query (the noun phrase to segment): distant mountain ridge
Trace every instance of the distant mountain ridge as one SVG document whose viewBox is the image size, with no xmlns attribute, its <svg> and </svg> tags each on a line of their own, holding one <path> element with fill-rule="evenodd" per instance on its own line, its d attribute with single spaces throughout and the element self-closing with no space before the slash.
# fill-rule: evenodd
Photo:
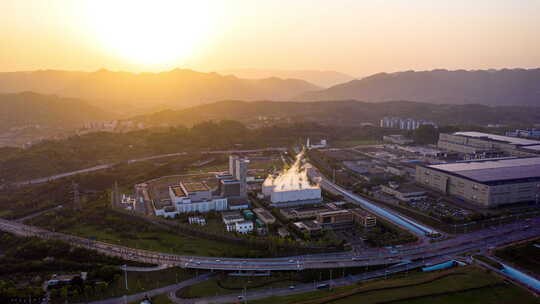
<svg viewBox="0 0 540 304">
<path fill-rule="evenodd" d="M 395 100 L 410 100 L 422 102 L 441 104 L 475 104 L 498 105 L 540 105 L 540 68 L 532 69 L 473 70 L 475 71 L 458 70 L 454 71 L 444 70 L 420 71 L 421 72 L 410 71 L 391 73 L 381 73 L 334 86 L 327 89 L 308 92 L 299 95 L 295 100 L 307 101 L 340 100 L 356 99 L 371 102 L 377 102 Z"/>
<path fill-rule="evenodd" d="M 322 87 L 328 87 L 353 80 L 355 78 L 347 74 L 335 71 L 321 70 L 290 70 L 268 69 L 259 69 L 250 68 L 246 69 L 231 69 L 220 71 L 223 74 L 232 74 L 240 78 L 254 79 L 258 79 L 272 77 L 277 77 L 285 79 L 301 79 Z"/>
<path fill-rule="evenodd" d="M 61 127 L 70 127 L 79 126 L 88 121 L 106 120 L 115 118 L 113 114 L 106 112 L 79 99 L 68 98 L 64 98 L 54 95 L 46 95 L 29 92 L 6 94 L 0 94 L 0 131 L 7 128 L 28 125 L 41 125 Z"/>
<path fill-rule="evenodd" d="M 101 101 L 106 101 L 106 106 L 111 106 L 112 102 L 127 106 L 137 106 L 155 104 L 163 104 L 174 107 L 184 107 L 227 99 L 256 100 L 266 99 L 271 100 L 286 100 L 301 93 L 307 91 L 320 88 L 303 80 L 271 78 L 259 79 L 243 79 L 233 76 L 225 76 L 215 73 L 204 73 L 183 69 L 177 69 L 165 72 L 155 73 L 141 73 L 117 72 L 102 69 L 94 72 L 76 72 L 51 70 L 27 72 L 0 73 L 0 93 L 14 93 L 24 91 L 32 91 L 45 94 L 55 94 L 68 97 L 84 99 L 94 103 Z"/>
</svg>

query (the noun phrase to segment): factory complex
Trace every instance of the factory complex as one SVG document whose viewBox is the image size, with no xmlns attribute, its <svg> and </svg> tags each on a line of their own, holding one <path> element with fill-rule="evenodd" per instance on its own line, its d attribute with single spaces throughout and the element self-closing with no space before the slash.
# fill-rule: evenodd
<svg viewBox="0 0 540 304">
<path fill-rule="evenodd" d="M 320 185 L 309 178 L 309 171 L 314 169 L 304 159 L 305 150 L 297 154 L 292 165 L 282 170 L 267 171 L 268 176 L 265 180 L 255 181 L 253 177 L 248 178 L 248 167 L 251 162 L 247 158 L 230 154 L 227 171 L 193 177 L 188 175 L 169 178 L 165 177 L 137 185 L 136 188 L 143 201 L 149 201 L 154 215 L 169 218 L 177 218 L 185 214 L 189 214 L 186 220 L 189 224 L 205 226 L 241 234 L 254 233 L 261 235 L 276 233 L 280 236 L 299 235 L 323 236 L 325 230 L 343 231 L 352 229 L 357 226 L 369 229 L 377 225 L 376 218 L 364 210 L 349 206 L 344 202 L 323 203 L 322 191 Z M 216 215 L 206 216 L 207 212 L 218 212 L 219 223 L 216 222 Z M 258 197 L 258 203 L 254 204 L 252 200 Z M 254 195 L 249 196 L 248 192 Z"/>
<path fill-rule="evenodd" d="M 530 157 L 526 158 L 512 158 L 477 160 L 426 166 L 416 166 L 416 182 L 445 194 L 486 207 L 495 207 L 500 205 L 531 201 L 537 201 L 540 193 L 540 157 Z"/>
<path fill-rule="evenodd" d="M 535 156 L 540 154 L 540 141 L 514 137 L 478 132 L 457 132 L 452 134 L 440 134 L 438 143 L 438 147 L 445 150 L 464 154 L 464 157 L 470 159 L 506 156 L 517 156 L 521 157 L 530 156 Z"/>
<path fill-rule="evenodd" d="M 223 174 L 217 174 L 215 177 L 218 182 L 217 187 L 211 189 L 205 181 L 182 181 L 177 184 L 168 186 L 168 196 L 161 198 L 152 199 L 152 201 L 155 216 L 174 217 L 182 213 L 205 213 L 211 211 L 224 211 L 229 210 L 229 201 L 234 200 L 230 204 L 233 209 L 242 209 L 238 206 L 248 208 L 247 195 L 247 174 L 248 160 L 232 154 L 229 158 L 229 173 Z"/>
<path fill-rule="evenodd" d="M 449 163 L 422 165 L 417 166 L 415 180 L 419 184 L 438 191 L 443 194 L 484 207 L 495 207 L 508 204 L 537 201 L 540 193 L 540 141 L 536 140 L 485 133 L 479 132 L 457 132 L 450 134 L 440 134 L 437 146 L 442 150 L 456 154 L 461 161 Z"/>
</svg>

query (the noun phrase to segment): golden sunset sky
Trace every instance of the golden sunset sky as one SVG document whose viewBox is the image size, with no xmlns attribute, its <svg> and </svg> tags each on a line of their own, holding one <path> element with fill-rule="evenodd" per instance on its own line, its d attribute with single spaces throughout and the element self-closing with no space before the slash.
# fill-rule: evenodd
<svg viewBox="0 0 540 304">
<path fill-rule="evenodd" d="M 350 0 L 208 0 L 176 1 L 154 0 L 150 1 L 96 0 L 0 0 L 0 71 L 14 71 L 44 69 L 59 69 L 92 71 L 101 68 L 139 72 L 169 70 L 177 67 L 208 71 L 238 68 L 299 69 L 337 70 L 358 77 L 384 71 L 446 69 L 527 68 L 540 66 L 540 1 L 536 0 Z"/>
</svg>

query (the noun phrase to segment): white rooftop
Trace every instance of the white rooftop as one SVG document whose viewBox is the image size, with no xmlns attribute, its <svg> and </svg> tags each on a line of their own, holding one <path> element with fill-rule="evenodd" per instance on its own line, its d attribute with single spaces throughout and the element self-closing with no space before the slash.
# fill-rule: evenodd
<svg viewBox="0 0 540 304">
<path fill-rule="evenodd" d="M 276 192 L 298 190 L 311 189 L 317 189 L 321 188 L 317 185 L 313 185 L 309 180 L 306 169 L 302 165 L 301 161 L 303 157 L 303 152 L 297 155 L 295 163 L 288 169 L 281 173 L 276 177 L 270 176 L 264 181 L 263 186 L 274 186 L 273 192 Z"/>
<path fill-rule="evenodd" d="M 540 141 L 521 138 L 516 137 L 512 137 L 499 135 L 480 132 L 455 132 L 454 135 L 459 135 L 469 137 L 482 138 L 487 138 L 491 140 L 510 143 L 511 144 L 523 146 L 532 145 L 540 145 Z"/>
<path fill-rule="evenodd" d="M 540 178 L 540 157 L 533 157 L 531 158 L 519 158 L 479 161 L 475 161 L 432 165 L 427 167 L 451 173 L 481 182 L 499 181 L 508 180 L 530 178 Z"/>
</svg>

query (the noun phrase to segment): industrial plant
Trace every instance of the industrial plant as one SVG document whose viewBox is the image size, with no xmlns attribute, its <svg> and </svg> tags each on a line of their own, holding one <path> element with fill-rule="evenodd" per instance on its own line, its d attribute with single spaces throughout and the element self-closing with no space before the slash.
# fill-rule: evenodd
<svg viewBox="0 0 540 304">
<path fill-rule="evenodd" d="M 304 152 L 300 152 L 296 157 L 294 164 L 289 168 L 276 175 L 269 175 L 262 185 L 262 194 L 270 200 L 271 207 L 286 207 L 320 203 L 322 198 L 320 186 L 309 179 L 307 172 L 309 166 L 305 164 L 304 157 Z"/>
<path fill-rule="evenodd" d="M 176 184 L 168 186 L 168 195 L 161 197 L 155 192 L 153 196 L 145 195 L 151 203 L 156 216 L 170 217 L 174 217 L 182 213 L 194 213 L 192 212 L 205 213 L 211 211 L 222 211 L 238 209 L 238 206 L 248 208 L 247 195 L 247 168 L 250 160 L 232 154 L 229 158 L 229 172 L 220 173 L 215 175 L 217 182 L 217 186 L 211 188 L 205 180 L 185 181 L 183 180 Z"/>
</svg>

